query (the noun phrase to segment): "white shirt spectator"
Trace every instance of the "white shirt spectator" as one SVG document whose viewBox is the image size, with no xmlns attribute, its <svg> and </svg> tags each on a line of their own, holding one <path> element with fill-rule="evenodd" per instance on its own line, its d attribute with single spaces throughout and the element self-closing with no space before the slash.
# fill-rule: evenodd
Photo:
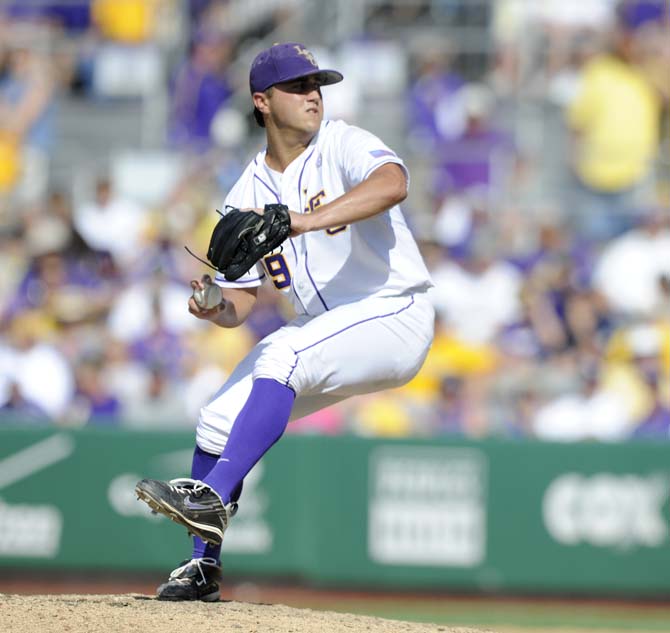
<svg viewBox="0 0 670 633">
<path fill-rule="evenodd" d="M 617 0 L 544 0 L 540 3 L 529 3 L 535 10 L 539 21 L 548 25 L 554 25 L 573 28 L 600 30 L 608 28 L 613 22 Z"/>
<path fill-rule="evenodd" d="M 117 263 L 123 267 L 128 265 L 138 258 L 142 251 L 141 246 L 146 225 L 147 217 L 146 209 L 129 198 L 112 197 L 108 190 L 104 193 L 99 193 L 96 200 L 75 209 L 73 222 L 82 237 L 90 247 L 96 250 L 109 252 Z M 109 186 L 104 183 L 100 183 L 99 187 Z"/>
<path fill-rule="evenodd" d="M 434 237 L 439 244 L 446 247 L 451 247 L 465 242 L 472 228 L 473 220 L 473 215 L 472 206 L 463 197 L 457 196 L 448 196 L 443 202 L 438 211 L 434 226 Z"/>
<path fill-rule="evenodd" d="M 485 344 L 493 339 L 501 327 L 510 322 L 520 313 L 519 295 L 523 279 L 520 273 L 512 266 L 504 262 L 495 262 L 479 273 L 469 271 L 454 263 L 450 262 L 437 268 L 433 273 L 434 288 L 430 293 L 436 310 L 456 336 L 464 341 L 476 344 Z"/>
<path fill-rule="evenodd" d="M 537 438 L 548 441 L 578 441 L 592 439 L 607 441 L 624 440 L 629 434 L 630 421 L 626 415 L 627 407 L 624 398 L 612 391 L 598 390 L 591 395 L 579 394 L 568 394 L 551 401 L 537 412 L 533 422 L 533 428 Z"/>
<path fill-rule="evenodd" d="M 497 41 L 508 43 L 518 43 L 523 34 L 534 34 L 539 25 L 556 26 L 573 29 L 603 30 L 610 27 L 614 19 L 617 0 L 544 0 L 540 2 L 530 2 L 526 0 L 496 0 L 492 3 L 493 11 L 492 29 Z"/>
<path fill-rule="evenodd" d="M 14 379 L 23 398 L 37 405 L 53 419 L 60 419 L 68 408 L 74 395 L 75 383 L 73 373 L 65 357 L 54 347 L 47 343 L 37 343 L 25 352 L 17 352 L 14 361 Z"/>
<path fill-rule="evenodd" d="M 203 327 L 203 322 L 194 319 L 188 311 L 188 301 L 192 291 L 187 285 L 169 281 L 165 281 L 156 288 L 155 280 L 147 280 L 130 285 L 120 293 L 110 311 L 108 319 L 108 326 L 111 336 L 125 343 L 131 343 L 146 337 L 156 329 L 158 318 L 163 328 L 172 333 L 179 334 Z"/>
<path fill-rule="evenodd" d="M 614 240 L 606 247 L 597 263 L 594 275 L 594 285 L 607 299 L 613 309 L 626 314 L 637 315 L 650 315 L 661 300 L 661 291 L 659 283 L 661 275 L 670 275 L 670 231 L 651 232 L 647 230 L 641 229 L 631 231 Z"/>
</svg>

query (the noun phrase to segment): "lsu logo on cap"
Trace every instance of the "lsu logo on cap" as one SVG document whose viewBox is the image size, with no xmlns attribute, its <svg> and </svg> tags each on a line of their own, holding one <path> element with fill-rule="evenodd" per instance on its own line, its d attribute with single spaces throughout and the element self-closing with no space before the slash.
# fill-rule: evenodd
<svg viewBox="0 0 670 633">
<path fill-rule="evenodd" d="M 294 47 L 299 55 L 305 57 L 313 66 L 318 68 L 318 65 L 312 53 L 308 50 L 296 44 Z"/>
</svg>

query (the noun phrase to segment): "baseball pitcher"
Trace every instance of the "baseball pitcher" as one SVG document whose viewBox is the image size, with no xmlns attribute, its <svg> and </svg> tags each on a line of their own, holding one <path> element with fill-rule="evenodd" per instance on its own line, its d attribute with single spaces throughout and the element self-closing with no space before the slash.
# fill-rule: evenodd
<svg viewBox="0 0 670 633">
<path fill-rule="evenodd" d="M 185 526 L 194 536 L 193 555 L 158 588 L 159 600 L 218 600 L 219 594 L 221 541 L 237 507 L 244 477 L 282 435 L 290 419 L 301 417 L 354 395 L 400 386 L 410 380 L 420 369 L 433 338 L 434 311 L 425 293 L 433 284 L 398 205 L 407 195 L 409 176 L 402 160 L 373 134 L 343 122 L 323 120 L 322 87 L 343 80 L 339 71 L 320 69 L 312 53 L 299 42 L 273 45 L 257 55 L 250 68 L 250 86 L 256 122 L 266 130 L 267 147 L 253 159 L 226 198 L 221 219 L 214 231 L 207 256 L 217 275 L 192 281 L 194 292 L 188 307 L 193 316 L 230 329 L 242 324 L 252 310 L 260 284 L 269 282 L 292 302 L 298 317 L 259 342 L 200 413 L 191 477 L 167 482 L 145 479 L 136 484 L 136 494 L 154 510 Z"/>
</svg>

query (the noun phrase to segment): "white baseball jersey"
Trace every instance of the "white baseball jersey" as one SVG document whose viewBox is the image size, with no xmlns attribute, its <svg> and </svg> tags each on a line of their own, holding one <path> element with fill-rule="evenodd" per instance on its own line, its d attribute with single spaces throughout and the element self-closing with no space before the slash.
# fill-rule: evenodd
<svg viewBox="0 0 670 633">
<path fill-rule="evenodd" d="M 343 304 L 352 303 L 367 297 L 397 296 L 427 289 L 432 285 L 429 274 L 399 207 L 395 206 L 386 212 L 353 224 L 304 234 L 285 242 L 281 253 L 270 255 L 235 282 L 228 282 L 219 273 L 215 281 L 223 287 L 253 287 L 268 279 L 289 298 L 298 314 L 317 315 Z M 288 166 L 284 173 L 275 172 L 265 164 L 265 149 L 251 162 L 225 200 L 226 205 L 242 208 L 263 208 L 265 204 L 280 203 L 297 212 L 310 213 L 339 197 L 364 180 L 377 168 L 388 162 L 399 164 L 407 172 L 401 159 L 373 134 L 340 121 L 324 121 L 319 132 L 303 153 Z"/>
<path fill-rule="evenodd" d="M 208 453 L 221 454 L 238 414 L 247 400 L 255 378 L 269 378 L 289 387 L 297 394 L 291 418 L 296 419 L 354 395 L 400 386 L 413 377 L 421 367 L 433 338 L 434 311 L 425 291 L 433 284 L 398 206 L 371 218 L 353 224 L 305 234 L 285 241 L 282 252 L 271 255 L 234 283 L 217 274 L 216 282 L 223 287 L 254 287 L 268 279 L 291 300 L 299 316 L 259 342 L 200 413 L 196 443 Z M 225 204 L 242 208 L 260 208 L 269 203 L 285 203 L 291 210 L 309 213 L 344 194 L 384 163 L 393 162 L 404 168 L 402 161 L 374 135 L 341 122 L 326 121 L 307 149 L 280 174 L 266 167 L 264 150 L 254 159 L 229 194 Z"/>
</svg>

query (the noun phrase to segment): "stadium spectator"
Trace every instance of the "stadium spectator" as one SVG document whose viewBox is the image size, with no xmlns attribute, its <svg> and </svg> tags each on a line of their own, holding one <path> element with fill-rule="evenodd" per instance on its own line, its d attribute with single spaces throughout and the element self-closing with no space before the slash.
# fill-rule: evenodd
<svg viewBox="0 0 670 633">
<path fill-rule="evenodd" d="M 146 391 L 141 398 L 132 400 L 123 411 L 123 420 L 125 425 L 131 428 L 163 428 L 183 426 L 186 418 L 186 409 L 180 382 L 173 377 L 173 372 L 167 367 L 155 362 L 145 360 L 144 364 L 149 366 L 149 380 Z"/>
<path fill-rule="evenodd" d="M 590 361 L 582 363 L 579 370 L 579 387 L 574 391 L 561 394 L 539 408 L 533 421 L 533 433 L 539 439 L 550 441 L 576 441 L 591 440 L 612 441 L 623 440 L 630 434 L 634 422 L 629 416 L 625 400 L 618 392 L 603 388 L 600 383 L 600 368 Z"/>
<path fill-rule="evenodd" d="M 55 188 L 49 191 L 43 205 L 37 210 L 38 214 L 49 219 L 54 225 L 57 223 L 63 226 L 68 236 L 64 240 L 62 249 L 69 263 L 83 272 L 102 279 L 113 280 L 117 274 L 113 261 L 108 253 L 95 250 L 88 245 L 74 224 L 73 211 L 70 198 L 63 190 Z"/>
<path fill-rule="evenodd" d="M 488 237 L 480 236 L 473 243 L 472 252 L 462 260 L 448 260 L 432 271 L 435 287 L 432 292 L 434 304 L 445 325 L 455 338 L 466 344 L 490 344 L 501 328 L 516 318 L 520 308 L 519 300 L 522 278 L 516 267 L 497 257 L 494 245 Z"/>
<path fill-rule="evenodd" d="M 402 396 L 397 392 L 393 390 L 355 397 L 355 405 L 349 409 L 349 421 L 348 428 L 358 435 L 369 437 L 406 437 L 416 434 L 418 426 L 412 418 L 403 401 Z"/>
<path fill-rule="evenodd" d="M 535 385 L 527 384 L 524 387 L 513 393 L 506 408 L 503 408 L 502 417 L 499 422 L 498 431 L 500 435 L 511 438 L 520 439 L 530 439 L 534 436 L 533 426 L 538 410 L 541 405 L 540 397 Z"/>
<path fill-rule="evenodd" d="M 0 423 L 11 423 L 20 425 L 33 424 L 44 424 L 50 422 L 49 416 L 37 403 L 26 398 L 23 394 L 18 384 L 10 380 L 6 398 L 0 399 Z"/>
<path fill-rule="evenodd" d="M 464 377 L 445 375 L 440 382 L 439 394 L 433 410 L 434 416 L 431 427 L 432 434 L 441 435 L 464 435 L 468 433 L 469 426 L 467 418 L 470 408 L 464 396 Z"/>
<path fill-rule="evenodd" d="M 670 408 L 657 398 L 652 409 L 646 417 L 637 425 L 632 434 L 632 437 L 638 439 L 651 439 L 656 440 L 661 439 L 670 440 Z"/>
<path fill-rule="evenodd" d="M 463 104 L 464 130 L 455 138 L 441 143 L 436 150 L 431 189 L 433 206 L 436 210 L 434 234 L 438 242 L 445 247 L 456 257 L 466 257 L 475 236 L 490 229 L 488 215 L 502 212 L 500 193 L 510 183 L 517 164 L 516 152 L 508 134 L 495 126 L 493 122 L 493 95 L 485 85 L 467 84 L 456 93 L 456 98 Z"/>
<path fill-rule="evenodd" d="M 505 325 L 498 334 L 496 340 L 496 345 L 506 358 L 522 359 L 538 362 L 544 358 L 565 352 L 570 346 L 569 334 L 557 308 L 563 307 L 552 301 L 549 288 L 535 288 L 529 279 L 524 285 L 520 295 L 521 303 L 521 313 L 518 319 Z"/>
<path fill-rule="evenodd" d="M 541 96 L 548 95 L 553 80 L 571 63 L 575 51 L 588 42 L 592 45 L 608 32 L 614 19 L 615 0 L 550 0 L 540 3 L 528 2 L 524 0 L 496 0 L 492 5 L 491 29 L 495 43 L 495 58 L 493 66 L 493 82 L 499 95 L 519 94 L 519 91 L 530 91 Z"/>
<path fill-rule="evenodd" d="M 617 10 L 621 23 L 628 28 L 633 30 L 653 26 L 662 25 L 665 20 L 667 20 L 670 9 L 664 0 L 621 0 L 617 6 Z"/>
<path fill-rule="evenodd" d="M 596 264 L 593 283 L 608 301 L 610 307 L 615 313 L 625 316 L 649 316 L 667 309 L 667 300 L 666 281 L 670 274 L 670 220 L 667 209 L 660 208 L 649 214 L 639 227 L 631 230 L 606 244 Z"/>
<path fill-rule="evenodd" d="M 471 84 L 464 85 L 456 94 L 456 98 L 462 102 L 464 118 L 462 131 L 447 142 L 441 143 L 438 149 L 434 191 L 440 200 L 446 195 L 457 195 L 476 189 L 484 191 L 484 195 L 495 193 L 502 185 L 513 164 L 514 147 L 508 134 L 495 126 L 493 118 L 495 102 L 493 94 L 485 84 Z"/>
<path fill-rule="evenodd" d="M 91 250 L 110 253 L 116 264 L 122 269 L 130 267 L 143 257 L 142 250 L 144 235 L 148 228 L 148 214 L 144 207 L 127 197 L 116 193 L 108 177 L 102 177 L 96 183 L 94 200 L 84 202 L 75 208 L 73 218 L 74 226 Z"/>
<path fill-rule="evenodd" d="M 549 81 L 570 63 L 571 55 L 575 49 L 580 47 L 584 41 L 597 41 L 612 28 L 615 18 L 615 0 L 546 0 L 534 7 L 539 29 L 546 44 L 546 55 L 537 55 L 540 59 L 544 58 L 544 71 Z"/>
<path fill-rule="evenodd" d="M 19 223 L 12 223 L 0 230 L 0 327 L 6 322 L 9 309 L 28 264 L 28 258 L 26 254 L 22 231 Z"/>
<path fill-rule="evenodd" d="M 28 310 L 40 310 L 60 325 L 84 321 L 95 318 L 107 309 L 109 292 L 102 278 L 98 276 L 96 269 L 79 265 L 76 259 L 67 255 L 67 248 L 71 234 L 67 225 L 55 216 L 43 213 L 31 214 L 25 213 L 24 249 L 27 257 L 23 262 L 19 283 L 5 305 L 4 318 L 20 317 L 21 312 Z"/>
<path fill-rule="evenodd" d="M 73 372 L 67 359 L 57 345 L 55 335 L 56 327 L 51 319 L 38 310 L 24 312 L 13 319 L 9 325 L 7 340 L 7 352 L 13 361 L 5 367 L 11 382 L 15 383 L 20 398 L 31 406 L 45 412 L 51 421 L 62 422 L 74 395 L 75 382 Z M 5 396 L 9 399 L 11 393 Z"/>
<path fill-rule="evenodd" d="M 156 269 L 151 274 L 131 281 L 124 286 L 115 298 L 108 315 L 107 326 L 111 336 L 132 346 L 137 346 L 137 350 L 146 360 L 166 360 L 170 354 L 180 354 L 180 348 L 177 344 L 180 335 L 197 330 L 200 326 L 191 319 L 187 311 L 183 309 L 184 302 L 188 300 L 191 293 L 187 284 L 177 279 L 172 279 L 160 269 Z M 163 355 L 160 359 L 154 358 L 154 353 Z"/>
<path fill-rule="evenodd" d="M 444 402 L 442 389 L 444 380 L 451 379 L 461 381 L 463 388 L 462 394 L 470 395 L 473 390 L 470 385 L 480 378 L 494 371 L 499 361 L 497 351 L 493 346 L 462 341 L 451 331 L 438 314 L 436 317 L 434 342 L 420 371 L 414 379 L 396 391 L 401 397 L 417 423 L 417 428 L 430 428 L 436 425 L 435 416 L 435 407 L 440 407 Z M 467 421 L 471 422 L 470 409 L 475 403 L 469 398 L 464 407 L 468 412 Z M 473 425 L 469 424 L 462 428 L 467 434 Z M 419 423 L 420 418 L 426 420 L 424 424 Z"/>
<path fill-rule="evenodd" d="M 654 320 L 647 324 L 631 328 L 628 334 L 633 363 L 636 371 L 655 399 L 659 398 L 666 408 L 670 403 L 670 321 L 663 319 L 658 321 Z"/>
<path fill-rule="evenodd" d="M 213 121 L 216 115 L 232 96 L 233 90 L 227 72 L 233 46 L 233 42 L 230 36 L 211 29 L 202 28 L 195 35 L 187 58 L 175 76 L 171 92 L 171 104 L 168 134 L 171 144 L 179 149 L 197 151 L 206 151 L 212 147 L 214 140 L 211 133 Z"/>
<path fill-rule="evenodd" d="M 39 0 L 38 2 L 22 0 L 6 0 L 0 9 L 9 18 L 15 22 L 45 23 L 64 30 L 70 33 L 77 33 L 86 30 L 90 25 L 90 0 L 67 0 L 63 1 Z"/>
<path fill-rule="evenodd" d="M 651 416 L 655 416 L 654 410 L 659 407 L 663 409 L 670 405 L 670 322 L 666 320 L 642 320 L 623 325 L 614 332 L 604 352 L 604 362 L 603 383 L 606 387 L 619 393 L 624 400 L 626 410 L 635 424 L 643 423 Z"/>
<path fill-rule="evenodd" d="M 18 141 L 15 136 L 9 133 L 2 131 L 0 134 L 0 212 L 4 214 L 4 209 L 7 205 L 6 201 L 13 190 L 19 178 L 21 167 L 21 161 L 20 146 Z"/>
<path fill-rule="evenodd" d="M 103 378 L 103 357 L 96 355 L 90 354 L 80 359 L 75 368 L 75 392 L 66 415 L 69 424 L 102 426 L 118 426 L 121 418 L 121 404 L 117 397 L 110 391 L 109 387 Z"/>
<path fill-rule="evenodd" d="M 189 15 L 191 24 L 196 26 L 201 24 L 201 21 L 203 17 L 214 3 L 219 2 L 220 4 L 220 0 L 187 0 Z"/>
<path fill-rule="evenodd" d="M 149 389 L 150 377 L 150 367 L 133 358 L 129 346 L 122 341 L 114 338 L 104 328 L 100 328 L 103 332 L 98 342 L 99 352 L 103 358 L 102 377 L 103 382 L 107 385 L 110 391 L 120 403 L 121 413 L 125 421 L 128 411 L 146 398 Z"/>
<path fill-rule="evenodd" d="M 131 44 L 143 43 L 150 39 L 154 33 L 158 0 L 93 0 L 91 8 L 92 18 L 100 33 L 104 38 L 110 41 Z"/>
<path fill-rule="evenodd" d="M 466 117 L 462 100 L 457 97 L 465 81 L 452 67 L 453 54 L 448 51 L 448 46 L 442 41 L 422 41 L 420 50 L 415 56 L 415 67 L 414 76 L 408 91 L 408 140 L 416 151 L 425 152 L 434 150 L 443 142 L 457 138 L 464 130 Z"/>
<path fill-rule="evenodd" d="M 558 254 L 553 258 L 548 257 L 535 267 L 528 278 L 529 289 L 531 296 L 533 322 L 539 334 L 548 335 L 552 321 L 560 331 L 555 333 L 557 337 L 545 338 L 544 353 L 548 355 L 560 353 L 572 349 L 579 349 L 585 351 L 605 340 L 609 334 L 612 322 L 602 296 L 592 289 L 587 275 L 589 271 L 580 271 L 579 254 L 574 252 Z"/>
<path fill-rule="evenodd" d="M 670 97 L 670 75 L 667 71 L 670 61 L 670 6 L 663 0 L 628 0 L 621 5 L 622 21 L 633 31 L 636 45 L 641 59 L 641 67 L 650 81 L 656 88 L 665 100 L 666 108 Z"/>
<path fill-rule="evenodd" d="M 156 40 L 158 21 L 158 12 L 163 0 L 92 0 L 91 9 L 91 18 L 98 31 L 100 42 L 94 54 L 92 77 L 94 95 L 102 97 L 131 97 L 149 95 L 162 88 L 164 70 L 162 58 Z"/>
<path fill-rule="evenodd" d="M 0 190 L 14 190 L 14 195 L 23 201 L 34 202 L 44 194 L 48 183 L 49 155 L 54 145 L 55 135 L 55 114 L 56 88 L 49 59 L 41 52 L 24 40 L 30 37 L 30 31 L 19 31 L 11 43 L 8 58 L 8 73 L 0 79 Z"/>
<path fill-rule="evenodd" d="M 574 175 L 570 204 L 576 229 L 584 239 L 600 242 L 613 237 L 632 227 L 637 217 L 640 194 L 645 193 L 659 148 L 661 100 L 660 95 L 639 66 L 639 55 L 636 50 L 634 34 L 620 22 L 613 32 L 610 50 L 594 57 L 584 67 L 580 88 L 574 101 L 568 105 L 567 114 L 568 122 L 575 136 L 573 171 Z"/>
</svg>

